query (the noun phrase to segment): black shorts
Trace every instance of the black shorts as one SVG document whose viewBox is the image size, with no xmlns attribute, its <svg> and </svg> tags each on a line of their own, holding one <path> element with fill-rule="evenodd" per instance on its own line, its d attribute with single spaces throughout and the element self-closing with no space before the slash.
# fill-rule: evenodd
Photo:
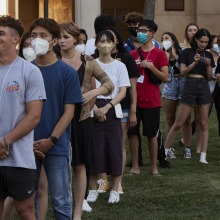
<svg viewBox="0 0 220 220">
<path fill-rule="evenodd" d="M 21 201 L 26 199 L 30 197 L 34 194 L 36 187 L 36 170 L 34 169 L 30 169 L 15 167 L 10 167 L 2 166 L 4 167 L 0 167 L 0 200 L 2 200 L 9 196 L 18 201 Z"/>
<path fill-rule="evenodd" d="M 141 132 L 139 130 L 140 128 L 140 123 L 142 120 L 143 128 L 143 135 L 148 137 L 149 138 L 156 137 L 159 129 L 160 123 L 160 107 L 152 108 L 141 108 L 137 107 L 136 113 L 137 119 L 137 125 L 134 127 L 133 128 L 129 128 L 128 132 L 128 136 L 137 135 Z"/>
<path fill-rule="evenodd" d="M 210 90 L 207 79 L 205 78 L 197 78 L 187 77 L 184 85 L 183 92 L 181 98 L 181 103 L 183 103 L 192 106 L 203 105 L 208 104 L 212 102 L 212 98 Z"/>
</svg>

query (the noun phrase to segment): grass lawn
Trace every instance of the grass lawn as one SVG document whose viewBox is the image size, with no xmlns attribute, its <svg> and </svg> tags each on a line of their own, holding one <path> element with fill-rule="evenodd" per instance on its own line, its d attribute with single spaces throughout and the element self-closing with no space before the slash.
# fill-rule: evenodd
<svg viewBox="0 0 220 220">
<path fill-rule="evenodd" d="M 193 137 L 192 148 L 192 160 L 183 159 L 184 153 L 184 149 L 178 145 L 179 134 L 173 145 L 177 159 L 171 160 L 172 170 L 159 169 L 163 177 L 153 177 L 150 175 L 149 160 L 146 138 L 143 137 L 144 165 L 141 169 L 141 174 L 136 176 L 130 176 L 125 174 L 122 183 L 125 192 L 121 197 L 120 203 L 115 205 L 109 205 L 107 202 L 109 192 L 100 195 L 96 203 L 91 204 L 94 212 L 88 213 L 83 213 L 82 220 L 158 220 L 189 219 L 220 220 L 220 214 L 220 146 L 218 132 L 218 128 L 215 110 L 214 108 L 209 120 L 209 145 L 207 157 L 209 164 L 205 165 L 198 162 L 199 158 L 195 153 L 195 137 Z M 161 126 L 162 131 L 164 131 L 164 111 L 162 108 Z M 48 212 L 48 220 L 52 219 L 51 208 Z M 126 173 L 129 173 L 127 167 Z M 129 160 L 129 152 L 128 159 Z"/>
</svg>

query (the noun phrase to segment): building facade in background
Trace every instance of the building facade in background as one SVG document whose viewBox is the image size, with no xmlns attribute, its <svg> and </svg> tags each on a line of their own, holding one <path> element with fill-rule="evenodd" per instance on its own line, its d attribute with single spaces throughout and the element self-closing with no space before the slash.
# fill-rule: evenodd
<svg viewBox="0 0 220 220">
<path fill-rule="evenodd" d="M 74 21 L 79 27 L 87 30 L 89 37 L 94 36 L 93 24 L 95 17 L 101 14 L 108 14 L 114 17 L 121 32 L 125 39 L 128 35 L 127 28 L 124 22 L 124 15 L 129 12 L 134 11 L 142 13 L 146 12 L 146 7 L 144 11 L 145 1 L 154 1 L 154 0 L 7 0 L 7 13 L 21 20 L 24 24 L 27 31 L 29 26 L 29 25 L 32 20 L 38 17 L 42 17 L 47 16 L 56 20 L 60 23 L 66 21 Z M 158 31 L 155 36 L 156 39 L 160 41 L 160 38 L 163 32 L 168 31 L 175 33 L 181 43 L 184 36 L 184 30 L 186 25 L 191 22 L 197 23 L 199 27 L 207 28 L 212 34 L 220 34 L 220 23 L 216 21 L 220 20 L 220 13 L 219 0 L 155 0 L 155 5 L 154 18 L 159 27 Z"/>
</svg>

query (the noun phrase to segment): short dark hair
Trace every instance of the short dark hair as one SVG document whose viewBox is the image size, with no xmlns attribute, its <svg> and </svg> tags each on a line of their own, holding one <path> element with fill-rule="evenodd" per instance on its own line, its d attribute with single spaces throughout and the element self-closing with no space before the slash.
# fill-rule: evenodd
<svg viewBox="0 0 220 220">
<path fill-rule="evenodd" d="M 48 32 L 52 35 L 52 39 L 60 38 L 60 29 L 59 25 L 54 19 L 48 18 L 36 18 L 30 25 L 30 29 L 29 31 L 31 35 L 31 33 L 35 27 L 39 26 L 43 27 L 48 30 Z M 57 43 L 57 45 L 53 47 L 53 50 L 56 54 L 57 58 L 61 59 L 61 50 L 59 45 Z"/>
<path fill-rule="evenodd" d="M 96 35 L 100 32 L 105 30 L 107 26 L 108 27 L 116 26 L 116 24 L 112 16 L 108 15 L 101 15 L 97 17 L 96 18 L 94 22 L 94 27 Z"/>
<path fill-rule="evenodd" d="M 7 15 L 2 15 L 4 16 L 0 16 L 0 26 L 8 27 L 15 30 L 20 37 L 21 37 L 24 31 L 24 28 L 20 20 L 18 20 L 12 17 Z"/>
<path fill-rule="evenodd" d="M 155 32 L 155 34 L 158 28 L 158 26 L 153 20 L 149 19 L 145 19 L 141 21 L 140 22 L 138 26 L 138 27 L 143 26 L 147 26 L 150 30 Z"/>
<path fill-rule="evenodd" d="M 191 42 L 190 45 L 192 49 L 196 50 L 198 46 L 196 40 L 196 39 L 198 40 L 202 38 L 203 36 L 207 36 L 209 39 L 209 41 L 205 49 L 210 49 L 212 47 L 211 36 L 210 32 L 206 29 L 204 28 L 200 28 L 193 37 Z"/>
<path fill-rule="evenodd" d="M 52 37 L 53 39 L 56 38 L 60 38 L 60 29 L 59 25 L 54 19 L 48 18 L 38 18 L 33 21 L 32 22 L 30 25 L 30 33 L 32 32 L 35 27 L 39 26 L 43 27 L 48 30 L 51 35 L 52 33 Z"/>
</svg>

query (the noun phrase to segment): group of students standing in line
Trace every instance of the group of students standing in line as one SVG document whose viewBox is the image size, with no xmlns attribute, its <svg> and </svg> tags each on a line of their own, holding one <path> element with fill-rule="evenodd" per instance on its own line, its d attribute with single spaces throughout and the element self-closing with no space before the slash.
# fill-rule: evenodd
<svg viewBox="0 0 220 220">
<path fill-rule="evenodd" d="M 208 114 L 212 100 L 208 80 L 219 80 L 219 74 L 215 74 L 213 69 L 218 62 L 219 40 L 216 44 L 208 31 L 192 23 L 186 27 L 186 36 L 190 45 L 181 48 L 178 41 L 173 33 L 165 32 L 161 38 L 162 48 L 153 38 L 158 28 L 155 22 L 136 12 L 131 12 L 125 17 L 131 37 L 124 43 L 111 16 L 98 16 L 94 22 L 96 36 L 87 41 L 86 31 L 80 29 L 72 22 L 59 23 L 49 18 L 38 18 L 31 23 L 29 32 L 22 37 L 19 53 L 20 57 L 16 55 L 16 47 L 23 33 L 23 28 L 20 22 L 9 16 L 0 17 L 0 59 L 0 121 L 3 126 L 0 131 L 0 216 L 4 219 L 11 219 L 13 215 L 12 207 L 15 207 L 20 219 L 45 219 L 48 200 L 47 188 L 49 188 L 55 218 L 81 220 L 82 210 L 93 211 L 87 202 L 95 202 L 100 192 L 105 192 L 109 187 L 106 175 L 111 175 L 111 189 L 107 203 L 118 203 L 123 192 L 121 184 L 126 162 L 125 140 L 128 134 L 132 161 L 130 175 L 136 175 L 140 173 L 141 144 L 140 123 L 143 123 L 143 134 L 148 140 L 152 177 L 160 177 L 157 161 L 160 167 L 170 168 L 170 164 L 165 158 L 175 158 L 172 143 L 177 131 L 183 127 L 183 139 L 182 143 L 185 147 L 185 158 L 191 158 L 190 144 L 191 136 L 191 123 L 190 114 L 192 106 L 196 106 L 196 130 L 200 136 L 200 146 L 197 144 L 197 152 L 201 154 L 200 163 L 207 163 L 206 156 L 208 141 Z M 164 146 L 160 129 L 160 114 L 161 100 L 159 83 L 155 83 L 149 75 L 164 83 L 162 95 L 166 113 L 166 140 Z M 72 167 L 74 174 L 73 182 L 74 196 L 74 211 L 72 211 Z M 215 89 L 219 93 L 218 84 L 214 83 Z M 180 101 L 177 117 L 175 118 L 177 106 Z M 218 107 L 218 95 L 215 103 Z M 216 73 L 220 70 L 217 64 Z"/>
</svg>

